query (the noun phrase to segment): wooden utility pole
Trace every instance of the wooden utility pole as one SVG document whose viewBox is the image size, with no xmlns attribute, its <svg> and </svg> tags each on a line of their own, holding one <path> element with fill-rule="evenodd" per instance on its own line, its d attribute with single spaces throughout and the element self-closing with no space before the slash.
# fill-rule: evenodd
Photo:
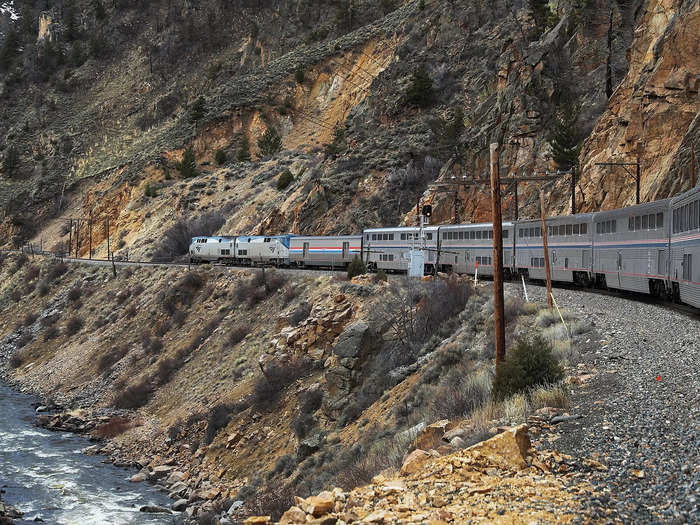
<svg viewBox="0 0 700 525">
<path fill-rule="evenodd" d="M 76 242 L 75 259 L 79 258 L 79 235 L 80 223 L 80 219 L 76 219 Z"/>
<path fill-rule="evenodd" d="M 110 243 L 109 224 L 109 219 L 107 216 L 106 221 L 106 227 L 107 247 L 107 258 L 109 261 L 110 257 Z"/>
<path fill-rule="evenodd" d="M 576 174 L 577 169 L 575 167 L 570 171 L 572 171 L 571 176 L 571 184 L 570 188 L 571 196 L 571 215 L 576 214 L 576 205 L 575 186 L 577 178 L 577 172 Z"/>
<path fill-rule="evenodd" d="M 490 167 L 493 235 L 494 309 L 494 332 L 495 362 L 497 367 L 505 356 L 505 333 L 504 310 L 503 271 L 503 260 L 501 198 L 499 168 L 499 143 L 491 143 L 490 148 Z"/>
<path fill-rule="evenodd" d="M 547 291 L 547 303 L 549 308 L 552 309 L 551 279 L 551 275 L 548 251 L 548 246 L 547 227 L 545 217 L 545 210 L 544 193 L 542 189 L 540 189 L 541 218 L 542 224 L 542 234 L 544 253 L 544 257 Z"/>
<path fill-rule="evenodd" d="M 694 145 L 691 145 L 691 174 L 690 172 L 691 178 L 691 186 L 689 187 L 694 188 L 696 185 L 696 169 L 695 156 Z"/>
<path fill-rule="evenodd" d="M 416 227 L 420 227 L 420 198 L 419 195 L 416 199 Z"/>
<path fill-rule="evenodd" d="M 89 232 L 89 259 L 92 259 L 92 213 L 91 211 L 88 222 Z"/>
</svg>

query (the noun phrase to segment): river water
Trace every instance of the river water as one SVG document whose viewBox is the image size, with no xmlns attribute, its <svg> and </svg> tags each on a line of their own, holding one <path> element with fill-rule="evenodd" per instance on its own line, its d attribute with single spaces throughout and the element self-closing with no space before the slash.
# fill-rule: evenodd
<svg viewBox="0 0 700 525">
<path fill-rule="evenodd" d="M 180 523 L 180 519 L 173 516 L 140 513 L 139 508 L 145 505 L 169 506 L 171 502 L 165 494 L 144 483 L 131 483 L 126 480 L 133 473 L 103 462 L 103 456 L 87 456 L 80 451 L 90 445 L 87 439 L 64 432 L 53 432 L 33 426 L 35 416 L 31 397 L 15 392 L 0 382 L 0 486 L 5 491 L 2 500 L 24 512 L 24 518 L 17 523 L 31 523 L 37 517 L 47 523 L 59 525 L 165 524 Z"/>
</svg>

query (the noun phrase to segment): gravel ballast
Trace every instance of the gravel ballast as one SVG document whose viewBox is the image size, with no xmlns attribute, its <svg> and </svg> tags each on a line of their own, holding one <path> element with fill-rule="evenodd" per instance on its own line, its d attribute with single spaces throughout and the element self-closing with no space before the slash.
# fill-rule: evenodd
<svg viewBox="0 0 700 525">
<path fill-rule="evenodd" d="M 594 331 L 582 335 L 574 342 L 581 353 L 578 362 L 579 374 L 593 374 L 582 386 L 572 386 L 571 413 L 581 415 L 581 419 L 564 422 L 557 426 L 558 438 L 540 444 L 574 456 L 598 458 L 609 470 L 591 474 L 591 482 L 611 496 L 593 499 L 591 506 L 599 509 L 601 518 L 610 514 L 626 523 L 700 523 L 700 314 L 684 313 L 667 306 L 640 301 L 636 296 L 618 296 L 555 288 L 552 293 L 560 307 L 572 313 L 581 321 L 593 323 Z M 530 300 L 545 301 L 545 287 L 528 285 Z M 515 294 L 522 293 L 522 287 L 508 284 L 505 291 Z"/>
</svg>

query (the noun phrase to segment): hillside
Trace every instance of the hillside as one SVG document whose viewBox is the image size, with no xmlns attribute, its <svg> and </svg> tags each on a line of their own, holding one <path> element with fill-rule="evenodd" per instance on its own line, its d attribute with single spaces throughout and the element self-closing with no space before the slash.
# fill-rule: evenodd
<svg viewBox="0 0 700 525">
<path fill-rule="evenodd" d="M 533 9 L 521 2 L 488 5 L 477 2 L 327 2 L 321 0 L 290 2 L 149 2 L 147 9 L 127 0 L 109 3 L 74 0 L 45 4 L 26 2 L 15 7 L 19 19 L 0 14 L 3 45 L 0 133 L 3 163 L 0 200 L 6 214 L 1 232 L 7 245 L 30 239 L 49 248 L 69 240 L 65 218 L 93 218 L 93 243 L 104 253 L 106 219 L 121 247 L 148 258 L 156 255 L 144 245 L 155 242 L 176 219 L 198 216 L 210 209 L 225 211 L 222 233 L 355 232 L 365 227 L 411 221 L 417 198 L 436 203 L 435 221 L 454 220 L 454 196 L 429 190 L 430 182 L 487 172 L 488 143 L 495 140 L 503 144 L 500 162 L 504 174 L 521 174 L 557 168 L 548 140 L 559 116 L 576 107 L 566 130 L 572 143 L 583 141 L 579 202 L 584 210 L 628 204 L 634 193 L 634 183 L 619 170 L 596 167 L 595 162 L 626 157 L 643 140 L 643 198 L 659 198 L 688 187 L 692 143 L 697 139 L 697 44 L 698 2 L 565 3 Z M 489 216 L 484 193 L 459 190 L 458 220 L 483 220 Z M 551 213 L 567 212 L 568 182 L 546 185 Z M 536 212 L 533 184 L 520 188 L 521 217 Z M 192 148 L 197 176 L 184 180 L 178 165 L 187 146 Z M 274 145 L 261 154 L 258 141 L 269 127 L 282 139 L 279 153 Z M 294 175 L 291 185 L 278 189 L 275 182 L 286 169 Z M 86 223 L 82 223 L 81 253 L 88 252 Z"/>
</svg>

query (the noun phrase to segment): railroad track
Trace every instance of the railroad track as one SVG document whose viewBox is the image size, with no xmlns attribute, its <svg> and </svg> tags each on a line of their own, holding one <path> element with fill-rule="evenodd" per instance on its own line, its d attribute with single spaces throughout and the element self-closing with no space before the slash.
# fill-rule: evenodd
<svg viewBox="0 0 700 525">
<path fill-rule="evenodd" d="M 553 288 L 599 295 L 629 299 L 661 307 L 668 310 L 683 314 L 693 319 L 700 320 L 700 310 L 688 305 L 673 302 L 642 293 L 623 290 L 588 288 L 583 288 L 572 283 L 558 282 L 552 282 Z M 202 266 L 184 263 L 170 262 L 132 261 L 64 257 L 59 260 L 70 263 L 114 267 L 122 268 L 127 267 L 144 267 L 189 268 L 196 268 Z M 346 270 L 338 269 L 331 269 L 319 270 L 313 269 L 283 268 L 272 266 L 266 267 L 268 268 L 294 275 L 309 276 L 333 275 Z M 240 266 L 212 263 L 207 266 L 224 270 L 253 270 L 263 268 L 259 266 Z M 2 250 L 1 253 L 25 253 L 24 255 L 56 258 L 52 253 L 38 253 L 30 254 L 17 250 Z M 542 282 L 529 280 L 527 286 L 546 287 Z M 493 282 L 489 276 L 479 278 L 483 282 Z M 401 274 L 394 274 L 388 273 L 387 278 L 398 278 Z M 517 279 L 512 279 L 511 283 L 518 284 Z"/>
</svg>

